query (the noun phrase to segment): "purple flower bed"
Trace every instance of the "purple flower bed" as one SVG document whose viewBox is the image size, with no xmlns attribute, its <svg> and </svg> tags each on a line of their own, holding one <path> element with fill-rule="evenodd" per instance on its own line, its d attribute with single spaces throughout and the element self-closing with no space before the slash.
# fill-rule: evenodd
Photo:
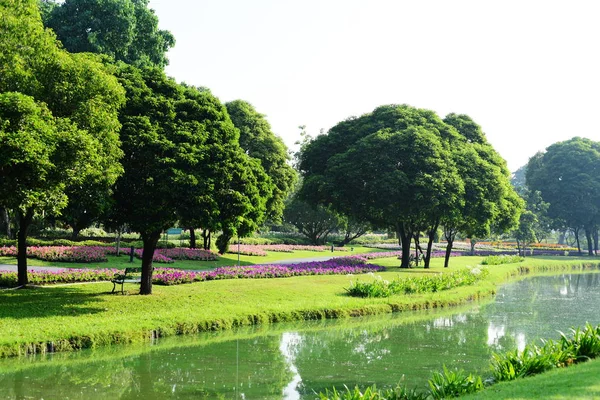
<svg viewBox="0 0 600 400">
<path fill-rule="evenodd" d="M 384 258 L 393 257 L 402 258 L 402 251 L 392 251 L 390 252 L 377 252 L 358 254 L 351 256 L 354 257 L 359 257 L 368 260 L 380 258 Z M 445 257 L 445 251 L 431 251 L 431 258 L 441 258 Z M 455 257 L 463 255 L 463 253 L 457 252 L 451 252 L 451 257 Z M 414 255 L 414 251 L 410 253 Z"/>
<path fill-rule="evenodd" d="M 171 268 L 155 268 L 153 275 L 153 283 L 163 285 L 174 285 L 199 281 L 246 278 L 245 279 L 288 277 L 312 275 L 356 274 L 380 271 L 385 268 L 381 266 L 359 263 L 355 260 L 334 259 L 329 261 L 319 262 L 312 262 L 284 265 L 262 265 L 238 267 L 234 266 L 217 268 L 211 271 L 188 271 Z M 33 284 L 66 283 L 100 281 L 110 281 L 115 274 L 123 271 L 116 269 L 65 269 L 56 271 L 28 271 L 29 281 Z M 0 286 L 15 286 L 17 281 L 17 273 L 12 271 L 0 271 Z"/>
<path fill-rule="evenodd" d="M 244 279 L 273 278 L 314 275 L 356 274 L 380 271 L 385 268 L 381 266 L 354 262 L 354 265 L 347 265 L 344 262 L 334 259 L 329 261 L 319 262 L 312 262 L 284 265 L 279 265 L 275 264 L 269 265 L 220 267 L 210 271 L 184 271 L 175 269 L 163 268 L 157 268 L 153 276 L 153 282 L 165 285 L 171 285 L 196 281 L 202 281 L 226 279 Z"/>
</svg>

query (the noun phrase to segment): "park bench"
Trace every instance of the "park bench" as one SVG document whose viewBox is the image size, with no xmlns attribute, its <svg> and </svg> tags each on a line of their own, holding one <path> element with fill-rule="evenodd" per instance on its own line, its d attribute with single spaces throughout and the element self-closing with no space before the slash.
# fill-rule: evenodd
<svg viewBox="0 0 600 400">
<path fill-rule="evenodd" d="M 125 268 L 124 273 L 119 272 L 115 274 L 114 278 L 110 281 L 113 283 L 113 289 L 111 293 L 115 293 L 116 285 L 121 285 L 121 291 L 123 295 L 124 293 L 123 287 L 124 283 L 141 283 L 141 268 Z"/>
</svg>

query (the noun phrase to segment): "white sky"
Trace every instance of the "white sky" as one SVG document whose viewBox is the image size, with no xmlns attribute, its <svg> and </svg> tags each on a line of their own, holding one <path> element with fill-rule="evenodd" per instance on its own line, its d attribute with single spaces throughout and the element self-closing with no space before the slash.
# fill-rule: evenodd
<svg viewBox="0 0 600 400">
<path fill-rule="evenodd" d="M 177 43 L 169 53 L 170 63 L 166 73 L 180 81 L 207 87 L 223 102 L 239 99 L 248 101 L 267 117 L 275 133 L 281 136 L 290 148 L 299 137 L 298 125 L 305 125 L 313 136 L 350 116 L 364 114 L 383 104 L 406 104 L 435 111 L 442 117 L 451 112 L 467 114 L 483 127 L 490 142 L 507 161 L 512 172 L 525 163 L 529 157 L 555 142 L 579 136 L 600 140 L 598 117 L 600 107 L 600 1 L 538 1 L 364 0 L 245 0 L 150 0 L 150 6 L 158 14 L 160 27 L 174 33 Z"/>
</svg>

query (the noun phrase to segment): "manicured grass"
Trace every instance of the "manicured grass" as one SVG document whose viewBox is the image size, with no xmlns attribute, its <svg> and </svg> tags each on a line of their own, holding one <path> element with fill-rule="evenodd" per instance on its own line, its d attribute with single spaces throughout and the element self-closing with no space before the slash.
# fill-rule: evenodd
<svg viewBox="0 0 600 400">
<path fill-rule="evenodd" d="M 360 247 L 356 246 L 353 251 L 337 251 L 333 252 L 329 251 L 320 252 L 310 251 L 295 251 L 290 253 L 280 252 L 267 252 L 267 256 L 252 256 L 240 255 L 240 265 L 248 265 L 272 263 L 283 260 L 319 257 L 336 257 L 355 254 L 385 251 L 380 249 Z M 108 256 L 108 262 L 84 263 L 50 262 L 31 258 L 27 260 L 29 266 L 53 266 L 67 268 L 114 268 L 123 269 L 128 267 L 141 265 L 141 260 L 134 258 L 133 264 L 129 262 L 129 255 L 123 255 L 119 257 L 113 256 Z M 178 260 L 170 264 L 154 263 L 155 267 L 164 267 L 197 270 L 209 270 L 217 267 L 238 265 L 238 258 L 237 254 L 231 254 L 227 253 L 215 261 L 200 261 Z M 0 264 L 16 265 L 16 258 L 12 257 L 0 257 Z"/>
<path fill-rule="evenodd" d="M 123 295 L 111 295 L 112 284 L 105 282 L 79 285 L 59 286 L 22 290 L 0 291 L 0 356 L 5 356 L 44 351 L 50 346 L 59 351 L 116 343 L 144 342 L 157 335 L 163 336 L 229 328 L 236 326 L 283 321 L 344 317 L 425 308 L 454 306 L 469 300 L 494 293 L 497 284 L 519 275 L 520 267 L 527 264 L 535 274 L 537 269 L 549 274 L 553 270 L 569 270 L 581 267 L 582 262 L 598 267 L 600 260 L 563 258 L 530 259 L 518 264 L 508 264 L 491 268 L 489 277 L 474 286 L 461 287 L 442 292 L 414 295 L 395 295 L 388 298 L 355 298 L 347 296 L 344 289 L 349 286 L 350 280 L 373 279 L 365 275 L 345 276 L 312 276 L 271 279 L 248 279 L 213 281 L 167 287 L 155 285 L 153 296 Z M 435 259 L 430 270 L 419 268 L 404 270 L 393 268 L 377 274 L 385 279 L 452 271 L 467 265 L 477 265 L 482 257 L 458 257 L 452 260 L 452 268 L 444 269 L 442 259 Z M 384 265 L 398 265 L 398 259 L 392 258 L 374 261 Z M 137 293 L 136 285 L 129 284 L 129 294 Z"/>
<path fill-rule="evenodd" d="M 557 369 L 535 376 L 509 382 L 505 382 L 494 385 L 477 394 L 461 397 L 466 400 L 485 399 L 485 400 L 504 399 L 573 399 L 583 400 L 600 398 L 600 360 L 594 360 L 566 368 Z"/>
</svg>

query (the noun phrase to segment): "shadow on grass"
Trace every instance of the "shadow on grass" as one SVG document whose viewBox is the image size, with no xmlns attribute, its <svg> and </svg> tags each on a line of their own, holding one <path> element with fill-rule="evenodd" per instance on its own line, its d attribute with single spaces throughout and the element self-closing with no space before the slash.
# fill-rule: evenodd
<svg viewBox="0 0 600 400">
<path fill-rule="evenodd" d="M 93 305 L 102 301 L 99 297 L 107 293 L 90 293 L 82 291 L 72 287 L 54 287 L 52 288 L 31 288 L 15 290 L 8 290 L 0 291 L 0 319 L 7 318 L 21 319 L 28 318 L 40 318 L 60 316 L 74 316 L 94 314 L 104 311 L 104 309 Z"/>
</svg>

